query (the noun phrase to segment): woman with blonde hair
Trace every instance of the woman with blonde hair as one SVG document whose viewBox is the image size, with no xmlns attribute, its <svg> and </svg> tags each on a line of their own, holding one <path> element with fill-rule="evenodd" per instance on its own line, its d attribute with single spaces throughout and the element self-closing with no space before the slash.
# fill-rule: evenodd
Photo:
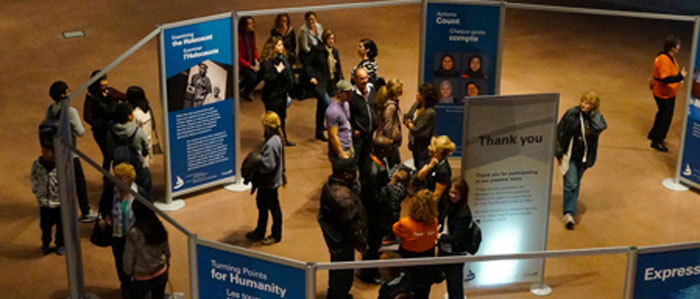
<svg viewBox="0 0 700 299">
<path fill-rule="evenodd" d="M 258 219 L 256 229 L 247 233 L 246 237 L 253 241 L 262 241 L 262 244 L 269 245 L 277 243 L 281 241 L 282 226 L 282 215 L 279 201 L 278 190 L 280 186 L 286 185 L 285 169 L 284 164 L 284 149 L 282 145 L 284 140 L 284 135 L 281 128 L 281 124 L 279 116 L 274 111 L 266 111 L 263 115 L 261 120 L 264 131 L 265 140 L 260 150 L 262 158 L 261 165 L 258 171 L 257 189 L 256 198 L 256 205 L 258 209 Z M 272 219 L 271 236 L 265 237 L 267 227 L 268 211 L 272 214 Z"/>
<path fill-rule="evenodd" d="M 111 245 L 121 289 L 123 294 L 131 287 L 132 283 L 131 277 L 124 271 L 123 257 L 125 248 L 127 233 L 131 229 L 135 222 L 135 217 L 131 207 L 136 198 L 129 191 L 120 187 L 111 181 L 107 181 L 100 201 L 100 212 L 102 217 L 97 224 L 104 228 L 111 225 L 112 231 L 112 236 Z M 133 192 L 137 192 L 142 195 L 146 193 L 135 183 L 136 177 L 136 170 L 130 163 L 119 163 L 113 169 L 114 175 Z"/>
<path fill-rule="evenodd" d="M 564 176 L 563 191 L 563 220 L 567 229 L 573 229 L 575 225 L 574 218 L 577 214 L 577 200 L 580 189 L 580 181 L 585 170 L 593 166 L 596 159 L 599 136 L 607 127 L 604 117 L 599 111 L 600 99 L 596 93 L 588 91 L 581 96 L 579 105 L 571 108 L 563 115 L 557 126 L 557 134 L 555 155 L 559 163 L 560 170 Z"/>
<path fill-rule="evenodd" d="M 433 257 L 435 255 L 434 248 L 437 237 L 438 225 L 438 213 L 437 204 L 433 199 L 432 191 L 424 190 L 419 191 L 408 199 L 408 216 L 402 218 L 393 225 L 393 231 L 396 236 L 400 238 L 400 243 L 399 252 L 403 258 Z M 413 293 L 415 299 L 429 298 L 431 284 L 437 280 L 436 278 L 441 275 L 438 268 L 434 266 L 420 266 L 416 267 L 408 267 L 407 271 L 413 285 Z"/>
<path fill-rule="evenodd" d="M 281 130 L 286 135 L 286 117 L 287 105 L 289 94 L 293 87 L 293 75 L 291 66 L 286 57 L 286 50 L 281 37 L 273 36 L 268 39 L 263 48 L 262 54 L 261 75 L 262 79 L 265 83 L 262 92 L 262 100 L 265 106 L 265 111 L 273 111 L 279 116 L 281 123 Z M 294 146 L 295 144 L 287 139 L 284 144 L 287 146 Z"/>
<path fill-rule="evenodd" d="M 401 113 L 399 103 L 399 98 L 403 93 L 403 82 L 397 78 L 390 78 L 386 85 L 381 87 L 377 92 L 375 105 L 380 112 L 379 122 L 378 127 L 375 133 L 378 136 L 383 136 L 389 138 L 392 142 L 393 149 L 388 158 L 390 168 L 397 164 L 401 163 L 399 148 L 402 142 L 401 121 Z"/>
<path fill-rule="evenodd" d="M 430 162 L 421 168 L 418 172 L 418 178 L 422 180 L 426 180 L 428 190 L 433 191 L 433 198 L 436 203 L 446 202 L 448 196 L 448 192 L 451 181 L 451 169 L 447 158 L 455 151 L 456 147 L 454 143 L 445 135 L 432 137 L 428 148 L 428 152 L 431 158 Z"/>
</svg>

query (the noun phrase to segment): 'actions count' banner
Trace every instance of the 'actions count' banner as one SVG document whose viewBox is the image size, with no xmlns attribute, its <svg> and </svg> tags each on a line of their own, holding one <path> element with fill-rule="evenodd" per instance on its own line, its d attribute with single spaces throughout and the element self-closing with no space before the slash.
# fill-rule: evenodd
<svg viewBox="0 0 700 299">
<path fill-rule="evenodd" d="M 495 5 L 428 3 L 427 12 L 424 63 L 424 82 L 433 83 L 438 90 L 439 103 L 435 108 L 437 114 L 436 135 L 448 135 L 457 146 L 454 156 L 461 156 L 463 103 L 465 98 L 480 95 L 494 95 L 497 90 L 499 30 L 500 6 Z"/>
</svg>

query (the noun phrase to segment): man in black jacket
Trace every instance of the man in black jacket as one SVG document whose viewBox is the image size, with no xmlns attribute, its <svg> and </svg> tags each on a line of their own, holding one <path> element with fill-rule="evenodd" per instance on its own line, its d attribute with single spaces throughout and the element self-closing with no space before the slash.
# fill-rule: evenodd
<svg viewBox="0 0 700 299">
<path fill-rule="evenodd" d="M 382 190 L 389 182 L 388 171 L 385 162 L 385 158 L 390 154 L 393 149 L 391 140 L 383 136 L 379 136 L 373 139 L 373 151 L 368 160 L 364 161 L 363 166 L 363 171 L 365 175 L 361 180 L 361 192 L 362 202 L 367 215 L 368 237 L 368 249 L 367 253 L 363 255 L 362 260 L 376 260 L 379 256 L 378 252 L 382 242 L 382 238 L 386 230 L 380 226 L 382 218 L 382 212 L 380 203 L 382 195 Z M 371 269 L 362 269 L 359 279 L 368 283 L 381 283 L 376 267 Z"/>
<path fill-rule="evenodd" d="M 376 128 L 377 120 L 377 114 L 375 106 L 375 100 L 376 92 L 373 85 L 369 81 L 369 76 L 366 70 L 360 67 L 355 70 L 354 77 L 354 82 L 353 93 L 350 102 L 350 106 L 351 122 L 353 130 L 353 144 L 355 151 L 356 161 L 359 165 L 363 165 L 369 158 L 371 151 L 373 134 Z M 361 168 L 360 175 L 361 181 L 365 174 Z"/>
<path fill-rule="evenodd" d="M 357 168 L 355 162 L 350 159 L 339 159 L 333 162 L 333 174 L 329 178 L 328 182 L 323 186 L 318 219 L 324 238 L 329 250 L 331 262 L 342 261 L 354 261 L 354 248 L 365 253 L 367 245 L 366 238 L 367 231 L 365 211 L 357 193 L 353 188 Z M 326 298 L 347 298 L 352 285 L 353 277 L 353 270 L 330 270 L 329 275 L 329 286 Z"/>
</svg>

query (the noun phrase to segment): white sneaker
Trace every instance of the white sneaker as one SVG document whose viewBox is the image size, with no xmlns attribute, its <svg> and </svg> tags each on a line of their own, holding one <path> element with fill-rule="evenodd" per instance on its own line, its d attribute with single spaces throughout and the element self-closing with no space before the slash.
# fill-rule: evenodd
<svg viewBox="0 0 700 299">
<path fill-rule="evenodd" d="M 565 227 L 570 230 L 573 230 L 575 226 L 575 222 L 574 218 L 570 213 L 566 213 L 563 217 L 563 221 L 565 222 Z"/>
</svg>

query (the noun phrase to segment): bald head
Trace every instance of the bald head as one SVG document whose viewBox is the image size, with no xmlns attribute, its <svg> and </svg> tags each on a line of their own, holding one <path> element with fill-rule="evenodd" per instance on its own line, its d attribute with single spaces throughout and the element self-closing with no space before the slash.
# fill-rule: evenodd
<svg viewBox="0 0 700 299">
<path fill-rule="evenodd" d="M 364 90 L 369 80 L 369 76 L 367 71 L 364 67 L 359 67 L 355 70 L 354 79 L 355 84 L 360 90 Z"/>
</svg>

